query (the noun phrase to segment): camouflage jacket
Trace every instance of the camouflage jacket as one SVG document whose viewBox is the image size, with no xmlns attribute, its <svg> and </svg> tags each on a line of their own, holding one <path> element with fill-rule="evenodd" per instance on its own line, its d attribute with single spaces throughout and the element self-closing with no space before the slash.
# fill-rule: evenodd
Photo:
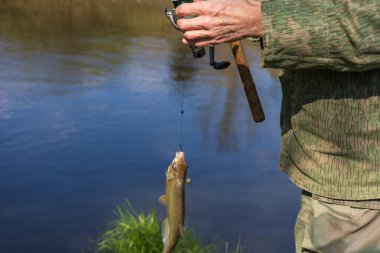
<svg viewBox="0 0 380 253">
<path fill-rule="evenodd" d="M 341 200 L 359 200 L 380 199 L 380 0 L 262 0 L 263 30 L 263 67 L 284 68 L 286 73 L 280 78 L 283 94 L 281 115 L 282 143 L 279 164 L 279 169 L 288 174 L 291 180 L 301 188 L 319 196 Z"/>
<path fill-rule="evenodd" d="M 361 71 L 380 68 L 380 0 L 293 0 L 262 0 L 264 56 L 263 66 L 273 68 L 304 69 L 319 68 L 343 71 Z"/>
<path fill-rule="evenodd" d="M 281 116 L 281 123 L 282 133 L 279 166 L 280 170 L 286 173 L 297 186 L 313 194 L 333 199 L 348 200 L 359 200 L 380 199 L 380 69 L 357 72 L 343 72 L 319 69 L 314 70 L 288 70 L 280 77 L 283 94 Z"/>
</svg>

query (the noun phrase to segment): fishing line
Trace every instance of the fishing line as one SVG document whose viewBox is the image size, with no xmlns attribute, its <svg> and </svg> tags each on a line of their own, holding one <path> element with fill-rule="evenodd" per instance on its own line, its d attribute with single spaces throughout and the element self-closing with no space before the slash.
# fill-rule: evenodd
<svg viewBox="0 0 380 253">
<path fill-rule="evenodd" d="M 180 150 L 183 151 L 182 144 L 183 128 L 184 109 L 184 92 L 183 88 L 185 87 L 182 87 L 181 92 L 182 90 L 182 96 L 181 111 L 180 110 L 181 114 L 180 127 L 179 144 Z M 181 85 L 183 86 L 183 84 Z"/>
<path fill-rule="evenodd" d="M 185 87 L 184 86 L 184 82 L 182 82 L 181 86 L 181 94 L 182 100 L 181 105 L 181 109 L 180 114 L 181 112 L 180 125 L 179 141 L 179 145 L 180 151 L 183 151 L 182 141 L 183 131 L 183 127 L 184 109 L 185 96 L 184 91 Z M 169 17 L 167 11 L 168 13 L 168 10 L 165 4 L 166 2 L 166 0 L 161 0 L 161 3 L 163 10 L 168 17 Z M 174 24 L 173 22 L 176 22 L 173 18 L 172 22 Z M 171 1 L 174 2 L 173 0 Z M 176 25 L 175 26 L 176 28 Z M 177 28 L 178 30 L 178 27 Z"/>
</svg>

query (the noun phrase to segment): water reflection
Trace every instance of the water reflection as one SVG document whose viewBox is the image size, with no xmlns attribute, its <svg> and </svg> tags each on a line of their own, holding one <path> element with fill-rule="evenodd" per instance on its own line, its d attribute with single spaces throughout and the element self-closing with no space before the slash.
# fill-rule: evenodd
<svg viewBox="0 0 380 253">
<path fill-rule="evenodd" d="M 237 96 L 242 94 L 237 94 L 235 87 L 236 86 L 230 83 L 227 87 L 227 91 L 226 93 L 223 113 L 221 117 L 221 121 L 219 123 L 218 142 L 217 146 L 219 150 L 224 151 L 232 149 L 236 149 L 238 144 L 237 142 L 238 138 L 237 133 L 233 130 L 237 128 L 235 124 L 236 121 L 234 116 L 237 112 L 236 109 L 237 109 L 233 102 L 237 100 Z"/>
<path fill-rule="evenodd" d="M 35 0 L 31 1 L 21 0 L 1 0 L 0 11 L 2 21 L 0 27 L 3 35 L 16 40 L 28 41 L 27 46 L 39 47 L 44 50 L 49 50 L 49 48 L 59 48 L 70 51 L 77 49 L 82 50 L 93 50 L 91 46 L 84 46 L 78 38 L 100 38 L 103 36 L 126 35 L 133 36 L 155 34 L 159 34 L 173 28 L 166 25 L 167 21 L 161 11 L 160 1 L 147 1 L 143 4 L 133 1 L 116 0 L 112 1 L 100 0 L 89 1 L 75 0 L 68 1 L 64 0 L 51 1 L 49 0 Z M 112 42 L 107 45 L 111 46 Z"/>
<path fill-rule="evenodd" d="M 169 51 L 171 51 L 172 59 L 170 62 L 170 69 L 172 74 L 171 78 L 175 80 L 176 81 L 190 81 L 195 74 L 196 69 L 195 66 L 195 60 L 189 57 L 190 51 L 186 46 L 182 45 L 177 42 L 178 43 L 171 43 L 171 48 L 168 48 Z"/>
<path fill-rule="evenodd" d="M 164 16 L 160 11 L 160 6 L 156 2 L 148 5 L 131 4 L 125 1 L 83 1 L 79 0 L 63 1 L 52 1 L 46 0 L 30 1 L 16 0 L 12 1 L 0 0 L 0 38 L 5 38 L 7 42 L 2 42 L 2 48 L 15 54 L 9 59 L 2 59 L 2 63 L 19 57 L 26 63 L 23 71 L 26 75 L 30 73 L 40 81 L 51 83 L 90 84 L 96 80 L 88 80 L 88 76 L 105 76 L 123 62 L 128 50 L 128 38 L 144 35 L 160 34 L 165 33 L 170 29 Z"/>
<path fill-rule="evenodd" d="M 179 34 L 174 31 L 162 13 L 159 2 L 139 3 L 121 0 L 110 1 L 102 0 L 87 1 L 79 0 L 0 0 L 0 196 L 2 200 L 0 204 L 0 251 L 10 253 L 32 252 L 47 253 L 70 253 L 93 248 L 92 241 L 112 218 L 112 209 L 127 196 L 138 209 L 160 208 L 155 202 L 164 189 L 164 172 L 173 154 L 177 149 L 181 107 L 185 108 L 183 142 L 191 166 L 189 172 L 194 181 L 188 192 L 188 224 L 198 231 L 203 240 L 209 242 L 216 238 L 235 242 L 241 234 L 243 243 L 249 252 L 291 252 L 293 248 L 291 232 L 297 204 L 296 190 L 285 177 L 275 171 L 279 145 L 278 119 L 281 96 L 278 82 L 269 72 L 258 67 L 259 53 L 245 45 L 267 118 L 261 125 L 253 122 L 235 64 L 223 71 L 216 71 L 209 67 L 207 58 L 194 60 L 189 48 L 179 43 Z M 217 46 L 218 58 L 233 61 L 229 46 Z M 274 232 L 277 240 L 271 239 Z"/>
</svg>

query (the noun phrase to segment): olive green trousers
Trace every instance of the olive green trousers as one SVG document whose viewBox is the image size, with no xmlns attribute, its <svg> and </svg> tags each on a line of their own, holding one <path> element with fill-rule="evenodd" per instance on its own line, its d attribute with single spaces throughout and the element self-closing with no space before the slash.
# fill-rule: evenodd
<svg viewBox="0 0 380 253">
<path fill-rule="evenodd" d="M 309 193 L 303 192 L 301 196 L 301 207 L 295 226 L 295 235 L 296 253 L 312 253 L 316 252 L 321 253 L 380 253 L 380 210 L 350 207 L 350 206 L 341 205 L 324 202 L 313 198 Z"/>
</svg>

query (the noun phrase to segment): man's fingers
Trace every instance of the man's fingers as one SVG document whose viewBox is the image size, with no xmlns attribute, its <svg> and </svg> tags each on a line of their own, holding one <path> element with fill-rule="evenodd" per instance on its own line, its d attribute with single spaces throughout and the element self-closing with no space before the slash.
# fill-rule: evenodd
<svg viewBox="0 0 380 253">
<path fill-rule="evenodd" d="M 177 21 L 177 25 L 184 31 L 197 30 L 208 30 L 215 25 L 211 22 L 213 22 L 213 20 L 206 16 L 199 16 L 201 17 L 196 17 L 188 19 L 180 19 Z"/>
<path fill-rule="evenodd" d="M 218 44 L 217 42 L 209 39 L 203 39 L 196 41 L 189 41 L 184 38 L 182 39 L 182 43 L 186 45 L 190 45 L 194 46 L 201 47 L 212 45 L 214 45 Z"/>
<path fill-rule="evenodd" d="M 176 13 L 179 17 L 192 16 L 197 16 L 204 15 L 209 13 L 212 7 L 210 3 L 207 1 L 196 1 L 192 3 L 186 3 L 182 4 L 176 8 Z"/>
<path fill-rule="evenodd" d="M 206 40 L 201 40 L 194 43 L 195 46 L 198 47 L 203 47 L 213 45 L 217 45 L 217 43 L 211 40 L 204 39 Z"/>
<path fill-rule="evenodd" d="M 208 32 L 210 31 L 200 30 L 196 30 L 192 31 L 188 31 L 183 34 L 183 36 L 186 40 L 191 41 L 196 41 L 213 38 L 212 33 Z"/>
<path fill-rule="evenodd" d="M 188 43 L 186 39 L 184 38 L 182 38 L 182 43 L 188 45 Z"/>
</svg>

